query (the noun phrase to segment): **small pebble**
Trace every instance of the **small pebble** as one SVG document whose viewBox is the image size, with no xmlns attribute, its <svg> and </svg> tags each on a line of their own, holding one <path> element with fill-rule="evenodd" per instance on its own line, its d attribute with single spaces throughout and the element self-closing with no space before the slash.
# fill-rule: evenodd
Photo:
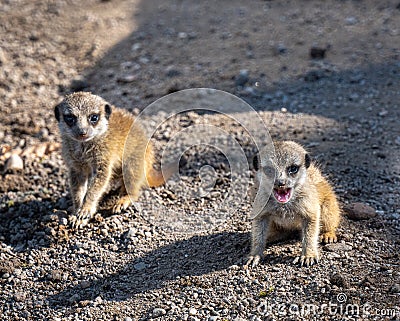
<svg viewBox="0 0 400 321">
<path fill-rule="evenodd" d="M 341 274 L 337 273 L 335 274 L 334 274 L 330 277 L 330 281 L 332 285 L 335 285 L 342 288 L 347 288 L 348 286 L 347 282 L 343 276 Z"/>
<path fill-rule="evenodd" d="M 330 244 L 326 244 L 323 248 L 331 252 L 339 252 L 350 251 L 352 250 L 352 246 L 348 245 L 344 243 L 332 243 Z"/>
<path fill-rule="evenodd" d="M 84 280 L 80 283 L 80 287 L 83 289 L 89 288 L 91 284 L 89 281 L 85 280 Z"/>
<path fill-rule="evenodd" d="M 158 317 L 165 315 L 167 313 L 165 309 L 161 308 L 154 308 L 152 312 L 153 316 Z"/>
<path fill-rule="evenodd" d="M 395 294 L 400 293 L 400 284 L 395 284 L 390 288 L 390 292 Z"/>
<path fill-rule="evenodd" d="M 68 225 L 68 219 L 64 217 L 65 218 L 61 218 L 60 221 L 60 225 L 66 225 L 64 226 Z"/>
<path fill-rule="evenodd" d="M 127 75 L 122 77 L 121 77 L 116 80 L 120 83 L 129 83 L 135 81 L 137 79 L 136 75 Z"/>
<path fill-rule="evenodd" d="M 134 264 L 134 269 L 138 271 L 144 270 L 146 268 L 146 264 L 144 262 L 141 262 Z"/>
<path fill-rule="evenodd" d="M 242 69 L 236 77 L 235 80 L 235 85 L 238 86 L 244 86 L 249 80 L 249 71 L 246 69 Z"/>
<path fill-rule="evenodd" d="M 346 24 L 349 25 L 354 25 L 358 23 L 358 21 L 356 17 L 352 16 L 348 17 L 345 20 Z"/>
<path fill-rule="evenodd" d="M 6 161 L 4 168 L 4 172 L 7 172 L 12 171 L 10 172 L 16 171 L 20 171 L 24 169 L 24 164 L 22 159 L 19 155 L 15 154 L 12 154 Z"/>
<path fill-rule="evenodd" d="M 321 59 L 325 58 L 325 56 L 327 49 L 325 48 L 316 47 L 312 47 L 310 50 L 310 57 L 313 59 Z"/>
<path fill-rule="evenodd" d="M 191 316 L 197 315 L 197 310 L 194 308 L 190 308 L 189 311 L 189 315 L 193 315 Z"/>
</svg>

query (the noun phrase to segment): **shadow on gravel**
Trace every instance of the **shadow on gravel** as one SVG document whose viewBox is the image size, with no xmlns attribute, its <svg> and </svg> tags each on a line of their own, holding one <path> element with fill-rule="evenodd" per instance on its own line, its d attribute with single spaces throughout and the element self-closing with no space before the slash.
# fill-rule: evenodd
<svg viewBox="0 0 400 321">
<path fill-rule="evenodd" d="M 57 214 L 52 212 L 56 204 L 48 200 L 34 200 L 25 202 L 17 202 L 9 201 L 8 207 L 0 208 L 0 230 L 1 240 L 14 248 L 15 252 L 22 252 L 28 249 L 35 249 L 49 246 L 50 244 L 58 242 L 62 239 L 62 228 L 60 228 L 59 221 L 62 215 L 61 211 L 57 211 Z"/>
<path fill-rule="evenodd" d="M 204 236 L 194 236 L 188 239 L 178 241 L 158 248 L 138 258 L 127 265 L 119 272 L 92 282 L 87 286 L 82 282 L 75 286 L 67 288 L 61 292 L 46 298 L 51 307 L 61 307 L 88 300 L 94 300 L 97 296 L 101 296 L 103 300 L 114 301 L 121 301 L 126 300 L 135 295 L 159 288 L 166 287 L 169 281 L 175 281 L 167 287 L 183 287 L 193 285 L 199 287 L 207 288 L 214 285 L 204 283 L 195 277 L 216 271 L 225 269 L 235 264 L 240 264 L 242 259 L 249 252 L 249 235 L 246 233 L 225 232 Z"/>
</svg>

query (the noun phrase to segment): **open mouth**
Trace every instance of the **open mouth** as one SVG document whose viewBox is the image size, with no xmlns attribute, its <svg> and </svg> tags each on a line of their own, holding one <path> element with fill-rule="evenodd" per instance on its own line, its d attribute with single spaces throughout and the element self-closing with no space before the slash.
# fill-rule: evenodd
<svg viewBox="0 0 400 321">
<path fill-rule="evenodd" d="M 79 136 L 75 139 L 80 142 L 84 142 L 88 140 L 90 138 L 88 137 L 83 137 Z"/>
<path fill-rule="evenodd" d="M 75 139 L 80 142 L 85 142 L 91 140 L 92 136 L 87 135 L 83 136 L 77 135 L 79 136 L 75 136 Z"/>
<path fill-rule="evenodd" d="M 280 203 L 288 203 L 291 198 L 292 194 L 292 190 L 291 188 L 288 188 L 284 189 L 274 189 L 273 192 L 275 199 Z"/>
</svg>

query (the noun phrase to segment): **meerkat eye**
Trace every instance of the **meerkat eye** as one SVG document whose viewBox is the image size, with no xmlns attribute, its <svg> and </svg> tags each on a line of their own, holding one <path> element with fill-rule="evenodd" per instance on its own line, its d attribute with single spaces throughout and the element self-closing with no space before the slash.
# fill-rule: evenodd
<svg viewBox="0 0 400 321">
<path fill-rule="evenodd" d="M 288 167 L 287 170 L 288 174 L 291 175 L 295 175 L 298 171 L 300 167 L 297 165 L 292 165 Z"/>
<path fill-rule="evenodd" d="M 76 121 L 76 117 L 72 115 L 68 114 L 69 115 L 63 115 L 64 120 L 66 124 L 70 127 L 74 125 Z"/>
<path fill-rule="evenodd" d="M 99 114 L 93 114 L 89 116 L 89 120 L 92 125 L 94 125 L 98 122 L 100 117 Z"/>
</svg>

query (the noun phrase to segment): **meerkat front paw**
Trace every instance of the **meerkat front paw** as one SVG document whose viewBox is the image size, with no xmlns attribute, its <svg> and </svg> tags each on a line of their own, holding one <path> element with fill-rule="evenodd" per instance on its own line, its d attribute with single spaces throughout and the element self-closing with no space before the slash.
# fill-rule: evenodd
<svg viewBox="0 0 400 321">
<path fill-rule="evenodd" d="M 254 268 L 255 267 L 260 263 L 261 259 L 262 259 L 260 255 L 255 255 L 253 256 L 249 256 L 247 261 L 245 265 L 243 266 L 246 268 L 250 267 Z"/>
<path fill-rule="evenodd" d="M 301 267 L 306 266 L 308 267 L 318 263 L 319 259 L 318 255 L 314 254 L 308 254 L 306 255 L 302 255 L 296 258 L 293 262 L 294 264 L 299 263 Z"/>
<path fill-rule="evenodd" d="M 77 211 L 76 215 L 70 217 L 70 219 L 72 227 L 77 229 L 82 227 L 86 226 L 91 218 L 93 218 L 94 215 L 96 211 L 92 209 L 84 208 L 82 208 Z"/>
<path fill-rule="evenodd" d="M 326 232 L 321 235 L 321 241 L 324 243 L 333 243 L 337 242 L 337 237 L 335 232 Z"/>
</svg>

